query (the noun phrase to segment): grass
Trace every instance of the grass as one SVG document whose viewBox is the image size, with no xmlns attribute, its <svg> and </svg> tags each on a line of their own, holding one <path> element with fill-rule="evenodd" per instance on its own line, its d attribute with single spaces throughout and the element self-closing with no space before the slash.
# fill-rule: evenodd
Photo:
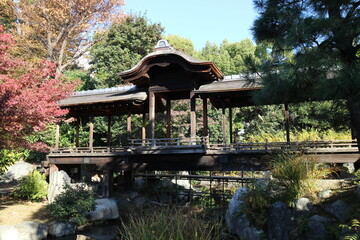
<svg viewBox="0 0 360 240">
<path fill-rule="evenodd" d="M 315 158 L 304 154 L 283 153 L 281 154 L 277 154 L 270 162 L 271 173 L 274 178 L 273 182 L 280 190 L 280 200 L 288 203 L 289 204 L 294 200 L 300 197 L 307 197 L 314 200 L 316 198 L 317 186 L 316 182 L 317 180 L 325 177 L 331 173 L 331 169 L 322 164 L 317 163 Z"/>
<path fill-rule="evenodd" d="M 146 240 L 186 240 L 190 239 L 195 240 L 219 240 L 226 239 L 224 236 L 224 222 L 220 214 L 212 214 L 202 209 L 191 208 L 187 207 L 183 208 L 176 208 L 172 207 L 164 208 L 156 208 L 152 208 L 133 212 L 129 214 L 127 219 L 123 219 L 123 221 L 119 235 L 121 239 L 128 240 L 135 240 L 139 239 Z"/>
</svg>

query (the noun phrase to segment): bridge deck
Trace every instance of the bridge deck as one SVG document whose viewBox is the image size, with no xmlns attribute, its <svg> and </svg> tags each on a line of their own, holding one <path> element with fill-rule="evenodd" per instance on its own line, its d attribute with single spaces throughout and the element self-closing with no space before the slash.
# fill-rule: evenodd
<svg viewBox="0 0 360 240">
<path fill-rule="evenodd" d="M 218 169 L 227 170 L 243 168 L 259 169 L 264 168 L 267 155 L 283 151 L 299 152 L 316 155 L 319 162 L 337 163 L 356 162 L 360 157 L 357 146 L 357 142 L 352 140 L 346 141 L 332 141 L 296 142 L 248 143 L 216 144 L 210 143 L 204 139 L 148 139 L 145 141 L 140 139 L 131 141 L 131 146 L 121 147 L 94 147 L 90 148 L 86 147 L 52 149 L 47 157 L 47 163 L 54 164 L 93 164 L 97 165 L 101 168 L 125 170 L 124 169 L 142 168 L 158 170 L 184 170 L 207 169 Z"/>
</svg>

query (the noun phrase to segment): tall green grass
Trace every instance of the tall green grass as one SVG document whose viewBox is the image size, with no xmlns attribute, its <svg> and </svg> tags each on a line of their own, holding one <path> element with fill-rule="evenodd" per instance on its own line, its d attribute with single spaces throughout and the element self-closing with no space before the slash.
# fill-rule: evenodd
<svg viewBox="0 0 360 240">
<path fill-rule="evenodd" d="M 223 239 L 222 234 L 224 227 L 222 219 L 206 216 L 204 212 L 190 208 L 150 208 L 152 209 L 142 210 L 129 214 L 129 218 L 124 220 L 120 229 L 119 234 L 120 239 L 129 240 L 191 240 L 218 240 Z"/>
<path fill-rule="evenodd" d="M 314 157 L 308 155 L 292 153 L 281 153 L 272 158 L 270 162 L 270 167 L 273 178 L 273 184 L 278 187 L 278 189 L 280 200 L 290 203 L 294 200 L 301 197 L 308 197 L 314 199 L 316 195 L 317 187 L 317 180 L 325 177 L 331 173 L 331 169 L 323 164 L 319 164 Z"/>
</svg>

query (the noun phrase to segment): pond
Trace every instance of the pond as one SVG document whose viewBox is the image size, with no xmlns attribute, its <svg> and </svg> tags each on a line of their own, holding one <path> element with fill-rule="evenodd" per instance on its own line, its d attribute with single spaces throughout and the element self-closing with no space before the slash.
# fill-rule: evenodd
<svg viewBox="0 0 360 240">
<path fill-rule="evenodd" d="M 119 221 L 110 221 L 100 225 L 90 226 L 78 231 L 74 234 L 66 236 L 56 238 L 50 237 L 47 238 L 50 240 L 102 240 L 112 240 L 116 239 L 119 225 Z"/>
</svg>

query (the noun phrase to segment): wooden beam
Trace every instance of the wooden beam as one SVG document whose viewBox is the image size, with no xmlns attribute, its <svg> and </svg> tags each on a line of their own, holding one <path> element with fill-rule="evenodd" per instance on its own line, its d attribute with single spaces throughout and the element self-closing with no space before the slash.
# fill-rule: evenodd
<svg viewBox="0 0 360 240">
<path fill-rule="evenodd" d="M 171 138 L 171 101 L 170 99 L 166 99 L 166 138 Z"/>
<path fill-rule="evenodd" d="M 56 128 L 55 139 L 55 149 L 59 149 L 59 145 L 60 131 L 60 125 L 58 124 L 56 124 Z"/>
<path fill-rule="evenodd" d="M 208 136 L 208 109 L 207 98 L 203 98 L 203 134 L 204 136 Z"/>
<path fill-rule="evenodd" d="M 288 105 L 286 102 L 284 105 L 285 124 L 286 136 L 286 140 L 289 144 L 290 142 L 290 121 L 289 112 Z"/>
<path fill-rule="evenodd" d="M 151 92 L 150 90 L 149 95 L 149 134 L 151 139 L 154 139 L 155 137 L 155 96 L 154 92 Z"/>
<path fill-rule="evenodd" d="M 108 116 L 107 119 L 108 120 L 107 127 L 107 142 L 109 148 L 111 145 L 111 116 Z"/>
<path fill-rule="evenodd" d="M 232 107 L 229 107 L 229 129 L 230 139 L 230 143 L 233 143 L 233 119 L 232 114 L 233 116 Z"/>
<path fill-rule="evenodd" d="M 223 143 L 225 144 L 227 142 L 226 129 L 226 110 L 224 102 L 222 104 L 222 127 Z"/>
<path fill-rule="evenodd" d="M 190 97 L 190 128 L 191 138 L 196 138 L 196 99 L 194 95 L 193 95 L 191 96 Z"/>
<path fill-rule="evenodd" d="M 93 117 L 90 117 L 90 121 L 89 126 L 90 127 L 89 134 L 89 147 L 90 149 L 93 148 L 93 142 L 94 126 L 94 121 Z"/>
</svg>

